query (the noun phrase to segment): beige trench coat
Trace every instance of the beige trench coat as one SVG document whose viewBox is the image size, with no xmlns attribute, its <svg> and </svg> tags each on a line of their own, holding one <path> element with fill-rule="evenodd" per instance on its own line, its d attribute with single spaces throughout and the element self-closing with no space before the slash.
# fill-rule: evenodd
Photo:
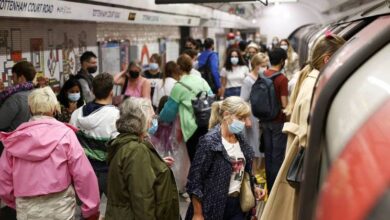
<svg viewBox="0 0 390 220">
<path fill-rule="evenodd" d="M 319 74 L 318 70 L 313 70 L 303 82 L 293 109 L 290 122 L 285 123 L 282 131 L 288 135 L 285 159 L 280 169 L 276 179 L 269 198 L 266 204 L 265 209 L 260 220 L 297 220 L 298 191 L 289 184 L 286 179 L 287 173 L 291 163 L 298 152 L 300 146 L 307 147 L 307 138 L 308 126 L 307 121 L 310 110 L 313 89 Z"/>
</svg>

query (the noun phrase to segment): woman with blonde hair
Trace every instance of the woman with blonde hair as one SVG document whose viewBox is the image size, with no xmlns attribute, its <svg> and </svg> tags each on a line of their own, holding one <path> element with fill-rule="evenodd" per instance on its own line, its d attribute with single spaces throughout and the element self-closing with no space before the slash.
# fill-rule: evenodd
<svg viewBox="0 0 390 220">
<path fill-rule="evenodd" d="M 97 178 L 75 134 L 75 128 L 60 122 L 54 118 L 55 113 L 59 111 L 60 107 L 56 97 L 50 87 L 46 87 L 32 91 L 28 98 L 28 103 L 32 116 L 29 122 L 23 123 L 14 132 L 6 133 L 0 133 L 0 139 L 6 148 L 0 159 L 0 197 L 8 206 L 16 208 L 18 220 L 34 219 L 74 219 L 76 203 L 76 193 L 83 204 L 81 208 L 83 217 L 87 219 L 98 219 L 100 199 Z"/>
<path fill-rule="evenodd" d="M 292 162 L 300 150 L 307 148 L 308 132 L 308 118 L 310 110 L 310 106 L 316 81 L 320 73 L 319 71 L 328 63 L 331 57 L 345 42 L 343 38 L 331 34 L 327 34 L 318 40 L 314 47 L 310 61 L 300 73 L 296 86 L 292 92 L 290 102 L 285 110 L 286 114 L 291 116 L 290 121 L 284 124 L 283 130 L 288 136 L 285 159 L 280 169 L 276 179 L 268 201 L 267 201 L 265 209 L 261 218 L 269 220 L 277 220 L 281 219 L 288 220 L 297 220 L 297 207 L 299 191 L 299 187 L 290 184 L 287 180 L 287 174 Z"/>
<path fill-rule="evenodd" d="M 263 76 L 264 72 L 267 68 L 267 66 L 269 59 L 267 55 L 263 53 L 258 53 L 251 59 L 251 64 L 253 68 L 249 75 L 244 79 L 243 85 L 241 89 L 241 97 L 244 101 L 249 102 L 251 90 L 253 85 L 258 78 L 259 77 Z M 259 158 L 261 155 L 259 150 L 260 142 L 260 133 L 259 120 L 251 114 L 251 125 L 245 129 L 245 136 L 250 146 L 252 146 L 255 153 L 255 157 Z"/>
<path fill-rule="evenodd" d="M 282 39 L 280 42 L 280 47 L 286 51 L 287 53 L 287 59 L 285 65 L 285 74 L 289 81 L 293 79 L 296 73 L 300 70 L 299 61 L 299 57 L 297 53 L 295 52 L 288 39 Z"/>
<path fill-rule="evenodd" d="M 188 178 L 187 191 L 191 198 L 191 202 L 186 215 L 186 220 L 195 219 L 244 219 L 244 214 L 241 210 L 239 196 L 244 173 L 245 172 L 251 173 L 251 164 L 254 152 L 241 134 L 249 120 L 251 113 L 250 107 L 241 97 L 232 96 L 222 101 L 213 103 L 209 126 L 210 130 L 207 134 L 200 138 L 195 157 L 191 166 Z M 263 195 L 262 191 L 256 187 L 256 196 L 259 200 Z"/>
</svg>

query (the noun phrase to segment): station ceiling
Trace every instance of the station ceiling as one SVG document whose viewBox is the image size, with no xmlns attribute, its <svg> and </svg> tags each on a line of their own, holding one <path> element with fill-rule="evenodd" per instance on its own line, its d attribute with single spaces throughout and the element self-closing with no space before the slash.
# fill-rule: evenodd
<svg viewBox="0 0 390 220">
<path fill-rule="evenodd" d="M 323 14 L 339 13 L 362 5 L 371 2 L 371 0 L 268 0 L 270 6 L 277 4 L 304 4 Z M 248 19 L 249 18 L 257 17 L 262 14 L 262 10 L 266 7 L 259 1 L 237 2 L 227 0 L 229 1 L 214 3 L 201 3 L 200 5 L 220 10 L 241 16 Z M 196 1 L 193 2 L 196 4 Z"/>
</svg>

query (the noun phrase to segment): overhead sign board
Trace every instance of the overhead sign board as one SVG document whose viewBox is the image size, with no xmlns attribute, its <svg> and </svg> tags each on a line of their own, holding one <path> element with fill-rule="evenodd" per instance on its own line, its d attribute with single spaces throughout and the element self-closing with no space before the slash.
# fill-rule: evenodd
<svg viewBox="0 0 390 220">
<path fill-rule="evenodd" d="M 174 4 L 187 3 L 191 3 L 195 4 L 200 3 L 215 3 L 222 2 L 226 3 L 233 2 L 253 2 L 258 0 L 255 0 L 220 0 L 155 0 L 155 3 L 158 4 Z"/>
<path fill-rule="evenodd" d="M 180 4 L 191 3 L 195 4 L 202 3 L 226 3 L 243 2 L 259 2 L 267 6 L 268 4 L 268 0 L 155 0 L 155 4 Z"/>
<path fill-rule="evenodd" d="M 183 26 L 199 26 L 200 22 L 200 18 L 186 16 L 165 14 L 152 12 L 140 11 L 117 8 L 87 4 L 63 1 L 30 0 L 0 0 L 0 17 L 34 18 L 51 19 L 80 20 L 84 21 L 109 22 L 143 24 L 168 25 Z"/>
</svg>

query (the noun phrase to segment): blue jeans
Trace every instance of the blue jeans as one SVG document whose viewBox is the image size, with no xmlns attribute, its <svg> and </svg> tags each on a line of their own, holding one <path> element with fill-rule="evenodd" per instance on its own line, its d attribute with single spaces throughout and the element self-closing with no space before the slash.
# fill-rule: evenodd
<svg viewBox="0 0 390 220">
<path fill-rule="evenodd" d="M 244 214 L 241 210 L 239 197 L 228 197 L 227 199 L 226 206 L 224 211 L 224 215 L 223 219 L 226 220 L 245 220 L 245 216 Z"/>
<path fill-rule="evenodd" d="M 225 91 L 224 97 L 226 98 L 232 96 L 240 96 L 241 91 L 241 87 L 233 87 L 231 88 L 227 88 Z"/>
<path fill-rule="evenodd" d="M 281 132 L 284 124 L 285 123 L 277 122 L 269 122 L 265 123 L 261 123 L 262 132 L 261 143 L 264 147 L 265 161 L 266 176 L 267 184 L 268 191 L 271 192 L 271 190 L 284 159 L 285 155 L 287 140 L 287 135 Z"/>
</svg>

